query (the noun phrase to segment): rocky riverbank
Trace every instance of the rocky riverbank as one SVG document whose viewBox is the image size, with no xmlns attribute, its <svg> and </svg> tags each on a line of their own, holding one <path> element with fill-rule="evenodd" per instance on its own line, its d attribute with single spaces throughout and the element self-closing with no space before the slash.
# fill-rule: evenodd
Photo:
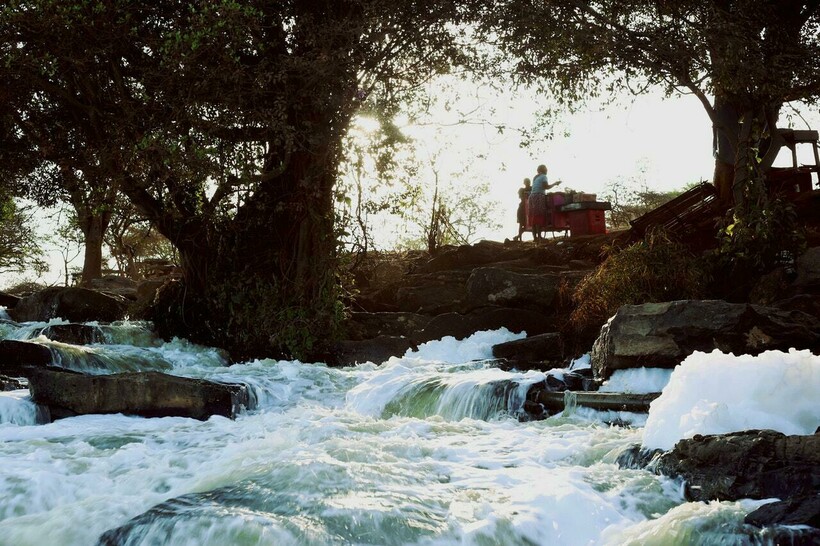
<svg viewBox="0 0 820 546">
<path fill-rule="evenodd" d="M 569 317 L 573 309 L 569 295 L 576 284 L 600 263 L 603 248 L 621 238 L 621 234 L 548 241 L 544 244 L 483 242 L 476 245 L 442 249 L 435 257 L 419 254 L 375 263 L 357 279 L 357 295 L 349 303 L 352 310 L 345 326 L 346 339 L 335 342 L 315 359 L 339 366 L 370 361 L 380 363 L 429 341 L 449 336 L 462 340 L 476 331 L 502 328 L 527 333 L 527 337 L 493 347 L 499 368 L 523 370 L 566 369 L 571 360 L 589 351 L 591 368 L 567 371 L 531 386 L 523 406 L 530 419 L 542 419 L 563 409 L 564 392 L 590 392 L 590 396 L 572 395 L 577 403 L 618 410 L 645 411 L 657 394 L 620 395 L 591 393 L 620 370 L 673 368 L 694 351 L 720 351 L 754 355 L 770 350 L 806 349 L 820 353 L 820 247 L 813 247 L 797 260 L 794 272 L 779 277 L 777 296 L 754 301 L 691 300 L 624 306 L 594 335 L 572 328 Z M 87 413 L 123 412 L 141 415 L 185 415 L 202 419 L 214 414 L 232 417 L 240 407 L 253 405 L 242 385 L 224 385 L 188 380 L 183 383 L 158 371 L 147 374 L 115 374 L 104 379 L 53 371 L 69 346 L 98 343 L 105 338 L 105 323 L 117 320 L 150 301 L 157 284 L 139 286 L 111 280 L 93 289 L 53 288 L 23 297 L 2 295 L 12 321 L 46 321 L 59 316 L 73 323 L 48 325 L 31 336 L 43 336 L 51 342 L 5 340 L 0 343 L 0 380 L 6 388 L 20 388 L 22 376 L 31 381 L 32 394 L 57 417 Z M 661 454 L 632 454 L 631 464 L 653 460 L 656 471 L 681 478 L 688 484 L 687 495 L 693 500 L 779 497 L 782 502 L 761 508 L 748 520 L 759 525 L 817 525 L 820 466 L 815 458 L 801 456 L 818 436 L 783 440 L 776 433 L 755 431 L 680 441 L 672 451 Z M 737 488 L 757 473 L 768 476 L 770 467 L 785 468 L 795 459 L 801 465 L 777 490 Z M 747 474 L 722 469 L 726 457 L 730 453 Z M 774 454 L 761 463 L 761 445 Z M 793 543 L 818 537 L 812 531 Z M 714 476 L 735 476 L 715 482 Z M 752 447 L 740 450 L 738 442 Z M 99 320 L 97 325 L 79 324 Z"/>
</svg>

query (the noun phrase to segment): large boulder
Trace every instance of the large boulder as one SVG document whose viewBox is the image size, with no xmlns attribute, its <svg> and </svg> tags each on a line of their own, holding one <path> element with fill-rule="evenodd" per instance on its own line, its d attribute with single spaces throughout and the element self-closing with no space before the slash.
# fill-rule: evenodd
<svg viewBox="0 0 820 546">
<path fill-rule="evenodd" d="M 0 306 L 4 307 L 8 309 L 13 309 L 17 305 L 21 298 L 17 296 L 4 292 L 0 292 Z"/>
<path fill-rule="evenodd" d="M 684 478 L 686 499 L 695 501 L 779 498 L 784 499 L 816 494 L 820 487 L 820 434 L 788 436 L 772 430 L 754 430 L 727 434 L 699 436 L 679 441 L 672 450 L 661 455 L 655 462 L 655 470 L 664 475 Z"/>
<path fill-rule="evenodd" d="M 505 359 L 514 367 L 520 370 L 537 369 L 546 370 L 564 366 L 563 342 L 560 334 L 554 332 L 536 335 L 521 339 L 498 344 L 492 347 L 493 357 Z"/>
<path fill-rule="evenodd" d="M 241 409 L 251 404 L 247 385 L 219 383 L 205 380 L 180 377 L 154 372 L 113 374 L 109 375 L 88 375 L 55 368 L 34 369 L 29 376 L 29 386 L 33 402 L 49 407 L 52 419 L 87 414 L 102 414 L 121 413 L 147 417 L 180 416 L 204 420 L 215 414 L 233 419 Z"/>
<path fill-rule="evenodd" d="M 670 302 L 622 306 L 603 328 L 593 346 L 591 358 L 596 378 L 606 379 L 617 369 L 648 367 L 673 368 L 694 351 L 710 352 L 715 349 L 736 354 L 758 354 L 767 350 L 787 350 L 791 348 L 817 350 L 820 346 L 820 322 L 817 317 L 798 311 L 787 311 L 775 308 L 745 304 L 735 304 L 717 300 L 689 300 Z"/>
<path fill-rule="evenodd" d="M 0 374 L 13 377 L 28 377 L 32 368 L 48 366 L 52 364 L 54 358 L 50 349 L 40 344 L 29 342 L 13 340 L 0 340 Z"/>
<path fill-rule="evenodd" d="M 474 269 L 467 282 L 467 298 L 466 305 L 470 309 L 489 305 L 526 308 L 544 311 L 552 308 L 556 301 L 561 282 L 562 275 L 554 273 L 540 274 L 519 273 L 495 267 L 484 267 Z"/>
<path fill-rule="evenodd" d="M 123 319 L 126 312 L 126 303 L 122 300 L 91 289 L 75 287 L 51 287 L 35 293 L 23 299 L 9 313 L 12 319 L 19 322 L 32 321 L 47 321 L 53 318 L 60 318 L 73 322 L 88 322 L 92 321 L 109 322 Z"/>
</svg>

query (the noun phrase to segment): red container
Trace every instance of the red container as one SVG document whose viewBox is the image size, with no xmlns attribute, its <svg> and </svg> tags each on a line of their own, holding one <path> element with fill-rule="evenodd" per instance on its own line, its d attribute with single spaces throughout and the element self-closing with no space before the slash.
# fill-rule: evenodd
<svg viewBox="0 0 820 546">
<path fill-rule="evenodd" d="M 548 204 L 547 208 L 548 212 L 547 224 L 554 230 L 565 230 L 569 228 L 569 222 L 566 213 L 561 211 L 561 207 L 568 202 L 567 201 L 565 194 L 561 192 L 555 192 L 546 194 Z"/>
<path fill-rule="evenodd" d="M 606 234 L 605 210 L 588 210 L 573 210 L 562 213 L 567 216 L 571 235 L 573 237 L 581 235 L 598 234 Z"/>
</svg>

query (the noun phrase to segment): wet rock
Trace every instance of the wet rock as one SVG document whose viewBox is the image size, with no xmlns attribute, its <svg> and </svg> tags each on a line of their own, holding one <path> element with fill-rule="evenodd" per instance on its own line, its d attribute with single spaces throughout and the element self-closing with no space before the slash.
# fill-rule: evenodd
<svg viewBox="0 0 820 546">
<path fill-rule="evenodd" d="M 420 343 L 449 336 L 459 339 L 463 339 L 479 331 L 499 329 L 503 327 L 515 333 L 526 332 L 531 335 L 540 334 L 555 330 L 556 318 L 533 310 L 498 307 L 485 307 L 466 314 L 453 312 L 439 315 L 430 320 L 423 330 L 414 334 L 414 339 Z"/>
<path fill-rule="evenodd" d="M 559 333 L 546 333 L 499 344 L 492 347 L 493 356 L 497 358 L 503 358 L 519 370 L 531 369 L 541 369 L 546 370 L 562 366 L 564 358 L 563 351 L 563 342 Z"/>
<path fill-rule="evenodd" d="M 13 309 L 21 299 L 20 297 L 4 292 L 0 292 L 0 306 L 5 307 L 8 309 Z"/>
<path fill-rule="evenodd" d="M 616 458 L 616 462 L 620 468 L 633 469 L 645 469 L 657 459 L 663 452 L 661 449 L 648 449 L 644 448 L 639 444 L 633 444 L 620 451 Z"/>
<path fill-rule="evenodd" d="M 771 430 L 753 430 L 720 435 L 697 436 L 679 441 L 672 450 L 661 455 L 657 462 L 656 472 L 669 476 L 682 478 L 686 483 L 685 493 L 687 498 L 694 501 L 779 498 L 784 499 L 816 494 L 820 485 L 820 434 L 788 436 Z"/>
<path fill-rule="evenodd" d="M 431 320 L 430 316 L 413 313 L 401 312 L 380 312 L 374 313 L 354 312 L 346 324 L 347 338 L 354 341 L 359 340 L 371 339 L 380 336 L 398 336 L 409 337 L 417 331 L 422 330 Z"/>
<path fill-rule="evenodd" d="M 0 375 L 0 391 L 7 391 L 23 389 L 27 388 L 28 382 L 21 378 L 15 377 L 11 377 L 4 375 Z"/>
<path fill-rule="evenodd" d="M 767 350 L 787 350 L 791 348 L 817 350 L 820 346 L 820 322 L 817 317 L 798 311 L 786 311 L 772 307 L 729 303 L 718 300 L 688 300 L 671 302 L 624 306 L 604 325 L 591 353 L 592 366 L 597 378 L 606 379 L 617 369 L 646 367 L 673 368 L 694 351 L 710 352 L 715 349 L 736 354 L 758 354 Z"/>
<path fill-rule="evenodd" d="M 95 343 L 103 343 L 105 340 L 102 329 L 97 326 L 75 323 L 50 325 L 39 331 L 39 334 L 51 340 L 74 345 L 83 345 Z"/>
<path fill-rule="evenodd" d="M 244 385 L 219 383 L 205 380 L 180 377 L 155 372 L 129 373 L 106 375 L 88 375 L 55 368 L 33 369 L 28 378 L 32 401 L 47 406 L 53 419 L 77 415 L 121 413 L 149 417 L 179 416 L 205 420 L 214 415 L 234 418 L 241 409 L 250 405 L 250 398 L 248 387 Z"/>
<path fill-rule="evenodd" d="M 745 518 L 744 522 L 761 527 L 766 527 L 776 525 L 804 525 L 815 527 L 814 537 L 820 540 L 820 492 L 815 494 L 807 495 L 774 502 L 762 506 L 749 514 Z"/>
<path fill-rule="evenodd" d="M 347 366 L 359 363 L 370 362 L 381 364 L 393 356 L 399 357 L 404 355 L 408 349 L 415 349 L 416 345 L 411 339 L 398 336 L 379 336 L 373 339 L 357 341 L 346 340 L 333 343 L 329 354 L 315 357 L 316 360 L 322 361 L 332 366 Z"/>
<path fill-rule="evenodd" d="M 0 374 L 15 377 L 28 377 L 31 369 L 37 367 L 44 367 L 53 363 L 53 356 L 50 349 L 40 344 L 29 342 L 13 340 L 0 340 Z"/>
<path fill-rule="evenodd" d="M 47 321 L 53 318 L 61 318 L 73 322 L 89 322 L 93 321 L 110 322 L 123 319 L 126 311 L 126 305 L 124 301 L 97 291 L 78 287 L 52 287 L 33 294 L 21 300 L 10 313 L 11 318 L 19 322 L 32 321 Z"/>
</svg>

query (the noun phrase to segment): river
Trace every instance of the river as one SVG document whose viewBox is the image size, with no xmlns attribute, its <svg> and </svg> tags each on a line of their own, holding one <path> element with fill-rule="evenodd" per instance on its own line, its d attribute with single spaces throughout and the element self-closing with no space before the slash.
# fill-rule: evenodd
<svg viewBox="0 0 820 546">
<path fill-rule="evenodd" d="M 50 342 L 64 366 L 93 373 L 150 370 L 250 385 L 257 405 L 233 420 L 215 416 L 206 422 L 174 417 L 150 419 L 120 415 L 86 415 L 38 425 L 42 416 L 23 390 L 0 393 L 0 544 L 12 546 L 77 545 L 584 545 L 766 544 L 765 536 L 743 523 L 744 515 L 760 505 L 760 501 L 686 503 L 680 483 L 645 471 L 620 469 L 614 459 L 621 450 L 640 441 L 645 416 L 576 411 L 533 422 L 519 420 L 526 387 L 545 378 L 542 372 L 504 372 L 492 366 L 491 345 L 520 337 L 505 330 L 477 333 L 462 342 L 447 337 L 378 366 L 369 363 L 347 368 L 330 368 L 320 363 L 262 360 L 229 366 L 220 351 L 179 340 L 164 342 L 154 337 L 146 324 L 127 322 L 105 328 L 107 343 L 80 348 Z M 27 339 L 44 325 L 1 324 L 0 337 Z"/>
</svg>

